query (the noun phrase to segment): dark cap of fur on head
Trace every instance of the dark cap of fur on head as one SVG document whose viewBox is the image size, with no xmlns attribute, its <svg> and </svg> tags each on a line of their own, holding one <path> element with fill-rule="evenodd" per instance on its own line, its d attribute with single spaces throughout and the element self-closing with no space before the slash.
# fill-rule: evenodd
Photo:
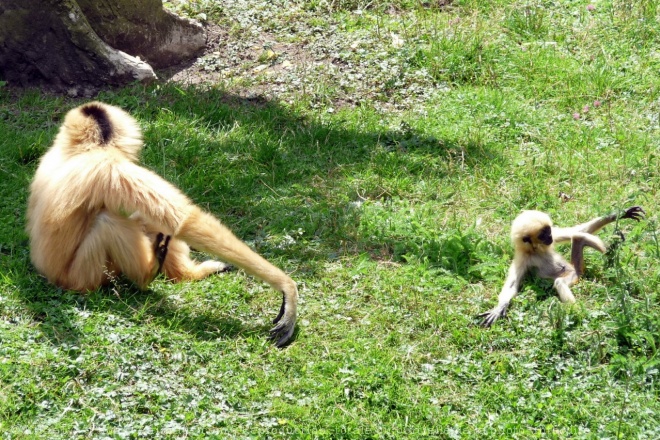
<svg viewBox="0 0 660 440">
<path fill-rule="evenodd" d="M 91 103 L 86 105 L 81 108 L 81 112 L 86 116 L 94 118 L 100 130 L 101 136 L 101 144 L 105 144 L 111 139 L 113 132 L 112 125 L 110 121 L 106 110 L 101 106 L 95 103 Z"/>
</svg>

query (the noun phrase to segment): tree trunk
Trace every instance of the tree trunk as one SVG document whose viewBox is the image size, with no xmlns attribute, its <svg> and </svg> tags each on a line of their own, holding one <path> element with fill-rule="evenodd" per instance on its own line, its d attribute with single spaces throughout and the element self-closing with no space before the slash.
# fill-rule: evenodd
<svg viewBox="0 0 660 440">
<path fill-rule="evenodd" d="M 193 21 L 180 18 L 164 10 L 161 0 L 30 0 L 0 0 L 0 78 L 10 83 L 25 86 L 37 85 L 73 95 L 90 95 L 104 85 L 122 85 L 134 81 L 149 81 L 157 78 L 151 65 L 160 68 L 174 65 L 191 58 L 205 46 L 206 34 L 202 26 Z"/>
</svg>

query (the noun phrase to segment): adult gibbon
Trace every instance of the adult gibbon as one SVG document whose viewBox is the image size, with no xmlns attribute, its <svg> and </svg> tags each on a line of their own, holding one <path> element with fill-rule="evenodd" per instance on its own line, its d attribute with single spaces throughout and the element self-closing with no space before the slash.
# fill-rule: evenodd
<svg viewBox="0 0 660 440">
<path fill-rule="evenodd" d="M 249 248 L 218 220 L 195 205 L 177 188 L 156 174 L 137 164 L 142 144 L 141 131 L 135 119 L 119 108 L 99 102 L 91 102 L 69 111 L 50 149 L 42 158 L 31 186 L 27 216 L 27 231 L 30 237 L 31 259 L 35 267 L 51 282 L 63 288 L 81 291 L 93 290 L 107 282 L 111 276 L 123 274 L 142 288 L 146 288 L 161 269 L 167 278 L 177 281 L 201 279 L 211 274 L 224 271 L 228 266 L 222 262 L 210 260 L 202 262 L 193 261 L 189 255 L 190 247 L 212 254 L 266 282 L 283 295 L 281 307 L 270 334 L 277 346 L 283 346 L 292 336 L 295 324 L 298 295 L 296 282 Z"/>
<path fill-rule="evenodd" d="M 645 214 L 641 207 L 636 206 L 626 209 L 621 215 L 615 213 L 601 217 L 576 226 L 563 228 L 555 227 L 547 214 L 535 210 L 524 211 L 513 221 L 511 229 L 511 239 L 514 246 L 514 258 L 509 270 L 508 275 L 498 299 L 498 306 L 480 315 L 482 326 L 489 327 L 500 317 L 504 316 L 512 299 L 517 293 L 523 277 L 529 269 L 535 268 L 540 277 L 554 279 L 554 286 L 562 302 L 574 303 L 575 299 L 570 289 L 578 280 L 584 271 L 583 251 L 585 246 L 589 246 L 603 253 L 607 250 L 602 240 L 593 234 L 608 224 L 623 218 L 638 220 Z M 570 240 L 572 245 L 570 264 L 554 249 L 554 243 L 566 242 Z"/>
</svg>

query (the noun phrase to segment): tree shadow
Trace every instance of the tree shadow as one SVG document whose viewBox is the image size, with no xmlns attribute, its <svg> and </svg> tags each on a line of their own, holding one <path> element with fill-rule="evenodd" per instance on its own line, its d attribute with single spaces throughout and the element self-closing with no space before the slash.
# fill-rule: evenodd
<svg viewBox="0 0 660 440">
<path fill-rule="evenodd" d="M 344 179 L 358 176 L 375 165 L 382 165 L 383 173 L 404 173 L 409 179 L 422 178 L 434 172 L 433 177 L 443 179 L 446 171 L 430 171 L 424 168 L 424 159 L 431 157 L 452 162 L 459 154 L 467 158 L 462 165 L 468 167 L 481 161 L 497 159 L 497 155 L 489 146 L 475 143 L 462 145 L 451 139 L 440 139 L 405 124 L 395 129 L 384 129 L 372 121 L 378 118 L 370 114 L 370 121 L 319 120 L 264 99 L 247 99 L 218 90 L 162 86 L 158 88 L 136 88 L 126 91 L 101 93 L 98 99 L 122 107 L 142 121 L 155 121 L 165 113 L 178 120 L 185 120 L 190 133 L 180 133 L 181 124 L 150 123 L 145 131 L 146 144 L 143 163 L 176 184 L 197 203 L 221 217 L 237 234 L 270 258 L 285 258 L 297 267 L 299 276 L 310 277 L 317 275 L 324 264 L 339 252 L 370 253 L 377 244 L 362 236 L 357 228 L 361 214 L 350 203 L 363 200 L 383 201 L 400 196 L 396 187 L 348 189 Z M 123 285 L 119 298 L 110 286 L 86 295 L 63 291 L 49 285 L 34 271 L 18 271 L 15 282 L 22 301 L 51 342 L 76 342 L 82 333 L 72 317 L 78 310 L 107 311 L 131 320 L 139 309 L 147 318 L 166 327 L 176 320 L 178 329 L 200 339 L 236 338 L 254 334 L 267 335 L 267 327 L 247 325 L 232 317 L 229 311 L 215 315 L 196 315 L 183 305 L 174 303 L 163 294 L 153 290 L 144 292 Z M 462 238 L 444 237 L 429 247 L 408 238 L 406 255 L 441 255 L 451 247 L 455 260 L 437 264 L 464 277 L 470 276 L 468 260 L 473 259 L 474 248 L 461 248 Z M 291 250 L 265 244 L 261 238 L 271 231 L 285 231 L 293 225 L 300 227 L 308 243 Z M 37 160 L 19 165 L 25 179 L 34 172 Z M 68 100 L 69 106 L 53 119 L 59 123 L 68 109 L 83 101 Z M 15 236 L 24 239 L 22 219 L 15 227 Z M 239 136 L 228 135 L 234 127 L 245 127 Z M 31 267 L 26 250 L 21 263 Z M 341 196 L 333 195 L 332 188 L 340 188 Z M 201 131 L 203 139 L 194 139 Z"/>
<path fill-rule="evenodd" d="M 319 244 L 312 253 L 304 255 L 306 263 L 317 261 L 317 256 L 336 253 L 336 242 L 347 243 L 352 252 L 370 252 L 372 244 L 358 232 L 361 213 L 353 207 L 362 202 L 383 202 L 405 196 L 405 192 L 387 179 L 401 174 L 411 181 L 428 178 L 445 180 L 451 178 L 451 167 L 430 169 L 428 159 L 449 163 L 460 162 L 460 167 L 469 169 L 475 164 L 486 161 L 499 161 L 499 155 L 490 145 L 439 138 L 403 122 L 396 128 L 384 128 L 378 124 L 378 115 L 365 114 L 365 120 L 315 119 L 265 99 L 248 99 L 213 89 L 188 88 L 173 99 L 174 92 L 151 98 L 147 105 L 156 114 L 164 108 L 178 119 L 183 119 L 211 134 L 195 154 L 163 141 L 177 138 L 179 134 L 165 125 L 146 130 L 147 150 L 144 157 L 147 165 L 164 161 L 161 151 L 166 148 L 168 167 L 158 171 L 177 183 L 197 203 L 216 213 L 244 238 L 254 238 L 259 247 L 259 236 L 265 228 L 283 232 L 295 224 L 304 232 L 302 238 Z M 235 127 L 250 127 L 251 132 L 240 139 L 227 136 Z M 199 175 L 188 174 L 201 163 L 208 164 L 211 170 L 201 180 Z M 371 173 L 376 167 L 381 175 L 381 183 L 366 179 L 360 183 L 360 175 Z M 134 111 L 144 113 L 144 106 L 134 105 Z M 419 248 L 413 244 L 408 249 Z"/>
</svg>

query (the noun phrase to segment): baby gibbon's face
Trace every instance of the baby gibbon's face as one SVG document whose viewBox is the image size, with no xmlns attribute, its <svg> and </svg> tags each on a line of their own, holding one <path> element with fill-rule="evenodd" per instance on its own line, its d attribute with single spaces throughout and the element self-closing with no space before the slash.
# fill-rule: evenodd
<svg viewBox="0 0 660 440">
<path fill-rule="evenodd" d="M 536 244 L 540 243 L 547 246 L 551 245 L 553 241 L 551 229 L 550 225 L 546 225 L 541 228 L 536 235 L 532 234 L 523 236 L 522 239 L 523 242 L 531 244 L 533 246 Z"/>
<path fill-rule="evenodd" d="M 548 215 L 539 211 L 524 211 L 512 223 L 511 237 L 515 247 L 525 252 L 533 252 L 542 251 L 553 243 L 552 230 L 552 221 Z"/>
</svg>

